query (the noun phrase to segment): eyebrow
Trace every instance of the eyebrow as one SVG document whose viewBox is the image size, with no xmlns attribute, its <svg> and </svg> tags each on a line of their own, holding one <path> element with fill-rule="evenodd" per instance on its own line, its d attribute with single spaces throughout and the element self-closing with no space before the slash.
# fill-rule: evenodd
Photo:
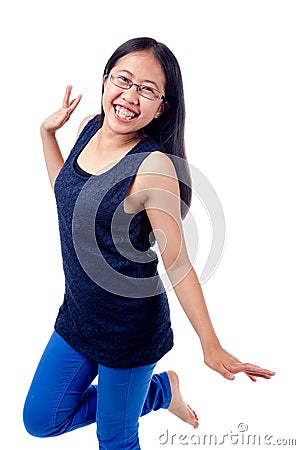
<svg viewBox="0 0 300 450">
<path fill-rule="evenodd" d="M 159 87 L 154 81 L 150 80 L 147 80 L 147 79 L 142 82 L 144 83 L 150 83 L 154 85 L 159 91 Z M 121 69 L 117 72 L 125 72 L 132 77 L 134 77 L 134 74 L 133 74 L 129 71 L 125 69 Z"/>
</svg>

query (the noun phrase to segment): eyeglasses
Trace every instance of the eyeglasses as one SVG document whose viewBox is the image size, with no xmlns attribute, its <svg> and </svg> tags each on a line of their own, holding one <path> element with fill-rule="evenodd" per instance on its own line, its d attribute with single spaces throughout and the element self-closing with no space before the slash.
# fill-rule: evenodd
<svg viewBox="0 0 300 450">
<path fill-rule="evenodd" d="M 164 95 L 158 91 L 158 90 L 146 85 L 139 85 L 135 83 L 134 84 L 131 80 L 127 78 L 122 75 L 121 75 L 113 73 L 109 74 L 108 79 L 116 86 L 123 89 L 129 90 L 133 85 L 137 87 L 137 91 L 139 95 L 152 101 L 161 99 L 165 102 L 166 99 Z"/>
</svg>

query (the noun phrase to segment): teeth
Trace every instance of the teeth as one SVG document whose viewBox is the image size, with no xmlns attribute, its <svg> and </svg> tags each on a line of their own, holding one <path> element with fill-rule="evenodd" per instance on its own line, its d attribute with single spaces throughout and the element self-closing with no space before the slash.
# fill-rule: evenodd
<svg viewBox="0 0 300 450">
<path fill-rule="evenodd" d="M 136 114 L 132 112 L 130 112 L 122 107 L 118 105 L 115 108 L 115 110 L 118 116 L 122 118 L 131 118 L 135 117 Z"/>
</svg>

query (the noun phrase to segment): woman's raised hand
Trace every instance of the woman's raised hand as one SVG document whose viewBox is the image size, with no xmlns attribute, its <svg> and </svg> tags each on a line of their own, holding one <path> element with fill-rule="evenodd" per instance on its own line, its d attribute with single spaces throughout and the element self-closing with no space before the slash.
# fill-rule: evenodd
<svg viewBox="0 0 300 450">
<path fill-rule="evenodd" d="M 62 107 L 57 111 L 44 120 L 41 126 L 42 130 L 43 130 L 49 133 L 53 133 L 53 134 L 67 122 L 74 111 L 78 105 L 82 97 L 82 94 L 70 101 L 71 92 L 73 87 L 69 85 L 66 88 L 65 96 L 64 97 Z"/>
</svg>

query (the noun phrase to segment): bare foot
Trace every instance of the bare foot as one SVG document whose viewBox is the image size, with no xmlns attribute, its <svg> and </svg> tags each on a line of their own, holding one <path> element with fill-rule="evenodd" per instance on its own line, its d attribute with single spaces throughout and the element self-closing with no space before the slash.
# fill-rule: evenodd
<svg viewBox="0 0 300 450">
<path fill-rule="evenodd" d="M 177 375 L 174 371 L 171 370 L 167 372 L 169 379 L 171 387 L 172 397 L 170 405 L 168 410 L 175 415 L 185 422 L 191 425 L 195 428 L 199 427 L 199 422 L 198 417 L 194 410 L 187 404 L 185 402 L 181 394 L 179 387 L 179 379 Z"/>
</svg>

